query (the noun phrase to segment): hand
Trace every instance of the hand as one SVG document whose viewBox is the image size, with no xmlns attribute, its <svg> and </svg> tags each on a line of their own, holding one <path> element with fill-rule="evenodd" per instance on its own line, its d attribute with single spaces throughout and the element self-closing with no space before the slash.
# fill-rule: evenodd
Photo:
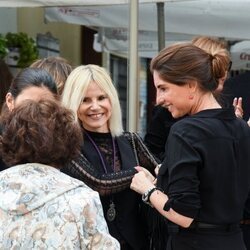
<svg viewBox="0 0 250 250">
<path fill-rule="evenodd" d="M 154 182 L 156 179 L 148 170 L 140 166 L 136 166 L 135 168 L 138 172 L 143 171 L 144 172 L 146 177 L 152 182 Z"/>
<path fill-rule="evenodd" d="M 159 170 L 161 166 L 161 164 L 159 164 L 155 167 L 154 171 L 156 175 L 157 176 L 158 176 Z"/>
<path fill-rule="evenodd" d="M 155 179 L 151 173 L 145 169 L 141 167 L 134 167 L 137 169 L 138 173 L 135 174 L 132 180 L 132 182 L 130 186 L 131 189 L 141 194 L 143 194 L 148 190 L 154 186 L 153 182 Z"/>
<path fill-rule="evenodd" d="M 250 128 L 250 117 L 247 122 L 247 123 Z"/>
<path fill-rule="evenodd" d="M 243 118 L 243 114 L 244 114 L 242 106 L 242 97 L 237 98 L 235 97 L 233 101 L 233 105 L 235 109 L 235 113 L 236 117 L 241 118 Z"/>
</svg>

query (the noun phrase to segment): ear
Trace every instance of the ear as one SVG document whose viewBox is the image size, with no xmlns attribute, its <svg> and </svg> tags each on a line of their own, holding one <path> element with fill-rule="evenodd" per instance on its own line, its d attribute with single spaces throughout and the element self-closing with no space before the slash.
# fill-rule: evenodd
<svg viewBox="0 0 250 250">
<path fill-rule="evenodd" d="M 196 81 L 192 80 L 194 81 L 189 81 L 188 83 L 188 87 L 190 91 L 190 93 L 194 93 L 197 89 L 198 88 L 198 84 L 197 81 Z"/>
<path fill-rule="evenodd" d="M 6 100 L 6 104 L 9 110 L 12 111 L 14 108 L 14 98 L 10 92 L 9 91 L 6 95 L 5 100 Z"/>
<path fill-rule="evenodd" d="M 193 100 L 194 99 L 195 93 L 198 87 L 198 85 L 197 81 L 190 81 L 187 83 L 188 93 L 188 98 L 189 100 Z"/>
</svg>

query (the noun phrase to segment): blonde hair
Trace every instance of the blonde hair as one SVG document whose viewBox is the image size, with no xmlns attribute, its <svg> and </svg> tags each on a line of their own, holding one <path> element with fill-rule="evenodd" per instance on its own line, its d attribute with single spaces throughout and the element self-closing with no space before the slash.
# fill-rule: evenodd
<svg viewBox="0 0 250 250">
<path fill-rule="evenodd" d="M 56 57 L 50 56 L 50 57 L 39 59 L 30 65 L 31 68 L 41 68 L 46 70 L 53 78 L 57 86 L 59 96 L 60 95 L 61 95 L 63 91 L 64 85 L 68 76 L 71 72 L 72 71 L 72 67 L 67 60 L 63 58 L 58 56 Z"/>
<path fill-rule="evenodd" d="M 123 131 L 121 109 L 119 100 L 117 92 L 107 71 L 103 68 L 97 65 L 90 64 L 88 65 L 82 65 L 75 68 L 68 77 L 64 87 L 64 90 L 62 94 L 62 102 L 65 106 L 73 111 L 76 120 L 80 123 L 77 114 L 80 105 L 85 96 L 87 90 L 90 84 L 94 82 L 107 94 L 109 99 L 111 103 L 112 109 L 111 116 L 109 122 L 109 128 L 112 136 L 117 136 L 121 135 Z"/>
<path fill-rule="evenodd" d="M 224 77 L 229 70 L 229 66 L 231 62 L 230 55 L 225 42 L 217 38 L 205 36 L 197 36 L 192 40 L 192 44 L 202 49 L 212 56 L 215 60 L 213 60 L 213 70 L 214 76 L 217 81 L 221 78 Z"/>
</svg>

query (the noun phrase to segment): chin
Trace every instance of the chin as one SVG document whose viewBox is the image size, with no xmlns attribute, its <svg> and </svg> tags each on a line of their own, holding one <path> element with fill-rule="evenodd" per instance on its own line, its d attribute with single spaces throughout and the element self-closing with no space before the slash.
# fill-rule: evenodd
<svg viewBox="0 0 250 250">
<path fill-rule="evenodd" d="M 180 118 L 184 116 L 184 114 L 176 113 L 171 113 L 172 117 L 176 119 Z"/>
<path fill-rule="evenodd" d="M 174 118 L 178 118 L 179 116 L 179 115 L 173 112 L 171 112 L 172 117 Z"/>
</svg>

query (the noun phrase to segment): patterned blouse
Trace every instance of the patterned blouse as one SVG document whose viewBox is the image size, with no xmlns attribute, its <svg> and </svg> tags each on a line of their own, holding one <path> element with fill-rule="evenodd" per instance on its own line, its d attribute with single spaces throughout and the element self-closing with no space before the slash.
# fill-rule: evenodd
<svg viewBox="0 0 250 250">
<path fill-rule="evenodd" d="M 1 172 L 0 173 L 0 249 L 101 249 L 120 249 L 119 243 L 109 234 L 107 225 L 104 219 L 103 212 L 98 193 L 89 188 L 82 182 L 68 176 L 62 173 L 58 170 L 50 166 L 34 163 L 15 166 Z"/>
</svg>

